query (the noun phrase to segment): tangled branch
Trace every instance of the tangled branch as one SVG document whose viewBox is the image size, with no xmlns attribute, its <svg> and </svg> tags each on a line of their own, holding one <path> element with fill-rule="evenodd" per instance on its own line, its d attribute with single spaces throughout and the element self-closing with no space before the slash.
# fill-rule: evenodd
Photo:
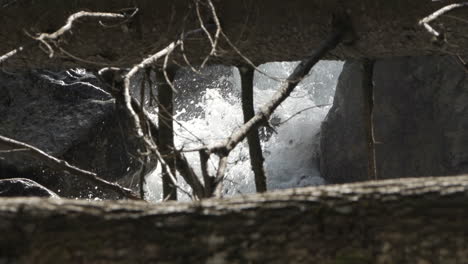
<svg viewBox="0 0 468 264">
<path fill-rule="evenodd" d="M 10 58 L 30 47 L 37 41 L 43 44 L 47 49 L 51 59 L 54 55 L 54 50 L 51 45 L 62 36 L 71 30 L 76 21 L 82 18 L 88 17 L 95 18 L 120 19 L 125 19 L 133 17 L 139 10 L 136 8 L 132 8 L 133 12 L 129 15 L 117 13 L 90 12 L 84 11 L 80 11 L 73 14 L 68 17 L 66 22 L 61 28 L 56 31 L 52 33 L 39 33 L 37 37 L 32 37 L 35 41 L 30 42 L 11 51 L 1 56 L 0 57 L 0 64 L 1 64 Z"/>
</svg>

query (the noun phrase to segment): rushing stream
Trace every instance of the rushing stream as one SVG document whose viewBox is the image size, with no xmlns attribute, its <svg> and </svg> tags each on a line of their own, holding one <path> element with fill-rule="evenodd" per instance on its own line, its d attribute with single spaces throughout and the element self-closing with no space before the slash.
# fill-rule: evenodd
<svg viewBox="0 0 468 264">
<path fill-rule="evenodd" d="M 319 171 L 318 138 L 321 124 L 331 106 L 338 76 L 343 66 L 342 62 L 323 61 L 316 65 L 311 73 L 295 90 L 292 94 L 277 110 L 270 121 L 271 127 L 261 127 L 260 132 L 265 162 L 268 190 L 323 184 Z M 215 142 L 227 137 L 243 123 L 240 96 L 240 77 L 237 69 L 217 66 L 203 70 L 201 75 L 186 70 L 176 82 L 179 91 L 175 96 L 176 121 L 174 125 L 176 134 L 176 148 L 188 149 Z M 231 153 L 224 188 L 225 195 L 230 195 L 251 193 L 255 191 L 253 172 L 251 171 L 247 143 L 243 142 Z M 286 78 L 297 63 L 282 62 L 265 64 L 260 67 L 268 76 L 256 72 L 254 83 L 254 99 L 256 108 L 268 102 L 279 86 L 279 82 L 269 77 Z M 154 201 L 160 201 L 162 192 L 160 167 L 147 178 L 146 190 L 148 198 Z M 187 157 L 194 168 L 200 174 L 198 153 L 186 153 Z M 211 169 L 214 173 L 217 162 L 213 157 Z M 182 186 L 187 190 L 190 190 L 183 180 L 179 177 Z M 178 192 L 181 200 L 188 199 L 182 192 Z"/>
</svg>

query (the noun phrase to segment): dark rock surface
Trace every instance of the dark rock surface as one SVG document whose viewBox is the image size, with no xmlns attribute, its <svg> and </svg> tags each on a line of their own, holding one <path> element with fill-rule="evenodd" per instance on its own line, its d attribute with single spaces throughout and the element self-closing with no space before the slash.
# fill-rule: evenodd
<svg viewBox="0 0 468 264">
<path fill-rule="evenodd" d="M 58 198 L 59 196 L 50 190 L 43 186 L 29 179 L 17 178 L 9 179 L 0 180 L 0 197 L 12 197 L 31 196 L 43 197 Z"/>
<path fill-rule="evenodd" d="M 4 72 L 0 73 L 0 134 L 27 143 L 43 150 L 49 154 L 66 160 L 70 163 L 83 169 L 93 171 L 106 180 L 114 181 L 129 177 L 133 178 L 134 174 L 138 173 L 141 166 L 128 152 L 136 151 L 135 143 L 128 137 L 125 117 L 115 105 L 115 100 L 105 91 L 99 87 L 99 83 L 94 76 L 80 70 L 71 70 L 58 72 L 41 71 L 25 71 L 12 74 Z M 106 198 L 112 197 L 88 183 L 71 175 L 53 172 L 32 158 L 26 157 L 20 152 L 15 153 L 0 153 L 0 178 L 11 177 L 25 177 L 30 178 L 66 197 L 91 197 L 95 196 Z"/>
<path fill-rule="evenodd" d="M 368 180 L 367 167 L 368 154 L 367 151 L 364 111 L 364 97 L 362 88 L 363 82 L 363 64 L 359 61 L 349 61 L 344 64 L 342 72 L 339 77 L 335 95 L 333 105 L 323 123 L 321 128 L 320 151 L 320 169 L 322 177 L 328 182 L 332 183 L 364 180 Z"/>
<path fill-rule="evenodd" d="M 375 130 L 376 150 L 378 177 L 383 178 L 422 176 L 438 176 L 468 173 L 468 73 L 459 63 L 457 57 L 416 57 L 412 58 L 389 59 L 377 61 L 374 68 L 375 100 L 374 118 Z"/>
<path fill-rule="evenodd" d="M 374 93 L 374 107 L 373 116 L 377 170 L 377 178 L 382 179 L 402 177 L 412 177 L 454 175 L 468 172 L 468 73 L 460 64 L 456 57 L 442 56 L 440 57 L 407 57 L 377 60 L 373 70 Z M 351 72 L 359 73 L 360 62 L 347 62 L 337 88 L 334 105 L 322 127 L 321 150 L 322 157 L 321 170 L 324 177 L 330 183 L 350 182 L 362 180 L 367 178 L 368 151 L 366 149 L 364 122 L 360 113 L 363 100 L 359 87 L 362 75 L 349 76 Z"/>
</svg>

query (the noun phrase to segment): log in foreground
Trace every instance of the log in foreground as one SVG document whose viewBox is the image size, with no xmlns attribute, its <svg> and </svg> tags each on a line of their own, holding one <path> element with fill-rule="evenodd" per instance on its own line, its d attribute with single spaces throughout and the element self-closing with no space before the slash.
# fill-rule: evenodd
<svg viewBox="0 0 468 264">
<path fill-rule="evenodd" d="M 338 48 L 328 57 L 334 59 L 367 58 L 448 54 L 468 55 L 468 39 L 465 33 L 468 8 L 461 8 L 441 17 L 431 23 L 433 27 L 443 32 L 449 43 L 442 46 L 431 43 L 431 35 L 418 23 L 421 19 L 448 4 L 461 1 L 395 0 L 298 0 L 294 1 L 274 0 L 222 0 L 214 3 L 224 31 L 233 43 L 256 65 L 272 61 L 297 61 L 318 45 L 330 30 L 330 20 L 333 14 L 349 13 L 357 39 L 349 45 Z M 128 15 L 138 8 L 136 15 L 128 19 L 101 19 L 83 18 L 53 47 L 56 52 L 54 60 L 36 44 L 16 56 L 2 66 L 6 68 L 70 68 L 74 67 L 101 68 L 106 66 L 127 67 L 137 64 L 145 57 L 165 47 L 173 41 L 179 38 L 180 34 L 201 27 L 192 0 L 99 0 L 82 0 L 78 1 L 44 0 L 40 1 L 26 0 L 0 0 L 0 56 L 32 41 L 31 37 L 38 33 L 53 32 L 61 27 L 70 15 L 79 11 L 114 12 Z M 204 34 L 187 39 L 184 49 L 193 65 L 200 64 L 212 47 Z M 234 65 L 246 65 L 244 61 L 225 41 L 221 41 L 217 59 L 213 58 L 212 62 Z M 212 12 L 202 3 L 201 14 L 206 23 L 212 21 Z M 179 51 L 173 55 L 183 64 Z"/>
<path fill-rule="evenodd" d="M 15 263 L 319 263 L 323 264 L 332 263 L 464 263 L 468 258 L 468 230 L 466 226 L 468 199 L 468 175 L 453 177 L 403 179 L 288 190 L 222 200 L 210 199 L 193 203 L 183 203 L 169 202 L 157 205 L 134 201 L 106 202 L 29 198 L 0 199 L 0 263 Z"/>
</svg>

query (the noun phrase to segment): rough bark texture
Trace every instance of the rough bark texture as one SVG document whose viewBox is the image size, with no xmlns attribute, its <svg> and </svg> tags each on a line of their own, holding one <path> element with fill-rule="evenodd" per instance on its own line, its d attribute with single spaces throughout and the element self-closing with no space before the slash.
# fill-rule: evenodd
<svg viewBox="0 0 468 264">
<path fill-rule="evenodd" d="M 374 264 L 393 263 L 464 263 L 468 257 L 468 246 L 466 225 L 468 198 L 468 176 L 394 180 L 291 190 L 220 200 L 211 199 L 195 203 L 168 203 L 153 205 L 141 202 L 94 202 L 70 200 L 18 199 L 0 199 L 0 262 L 5 263 L 321 263 L 325 264 L 364 263 Z"/>
<path fill-rule="evenodd" d="M 422 56 L 379 60 L 375 62 L 373 74 L 374 91 L 373 126 L 375 141 L 377 179 L 452 175 L 468 173 L 468 91 L 468 73 L 456 56 Z M 338 83 L 334 104 L 322 126 L 321 141 L 321 172 L 327 182 L 334 183 L 352 182 L 366 179 L 370 151 L 367 147 L 366 130 L 367 122 L 360 114 L 367 99 L 360 91 L 363 77 L 362 69 L 363 65 L 359 62 L 347 62 Z"/>
<path fill-rule="evenodd" d="M 330 17 L 335 13 L 349 12 L 358 40 L 352 45 L 342 46 L 330 54 L 329 58 L 338 58 L 342 59 L 455 53 L 468 54 L 468 40 L 465 22 L 449 16 L 442 16 L 433 23 L 437 29 L 443 28 L 446 36 L 450 44 L 443 47 L 431 44 L 431 36 L 418 24 L 419 20 L 451 2 L 463 2 L 459 1 L 398 0 L 353 0 L 349 1 L 333 0 L 300 0 L 294 1 L 272 0 L 227 0 L 214 2 L 226 33 L 240 50 L 256 64 L 272 61 L 287 61 L 300 60 L 312 48 L 316 48 L 330 30 Z M 6 63 L 4 67 L 13 68 L 36 67 L 44 68 L 55 67 L 65 68 L 76 67 L 99 68 L 105 65 L 126 67 L 135 64 L 148 55 L 164 47 L 177 38 L 184 28 L 188 30 L 200 27 L 192 1 L 186 0 L 167 1 L 163 0 L 139 0 L 131 1 L 123 0 L 101 1 L 89 0 L 73 1 L 51 0 L 38 1 L 28 0 L 1 0 L 0 5 L 0 22 L 2 29 L 0 36 L 0 55 L 32 41 L 25 33 L 53 32 L 63 25 L 70 14 L 81 10 L 115 12 L 119 12 L 124 8 L 139 7 L 138 15 L 124 24 L 120 21 L 103 19 L 103 23 L 109 27 L 102 26 L 94 19 L 85 19 L 74 27 L 71 34 L 67 34 L 59 43 L 60 47 L 76 57 L 81 58 L 81 62 L 62 54 L 57 54 L 57 58 L 49 59 L 37 45 Z M 199 64 L 209 52 L 210 46 L 205 36 L 201 34 L 187 39 L 185 49 L 191 61 L 195 64 Z M 246 63 L 223 41 L 221 57 L 213 60 L 224 64 L 241 65 Z M 467 16 L 468 8 L 453 11 L 449 15 L 463 18 Z M 206 21 L 210 20 L 211 12 L 204 6 L 201 13 Z M 93 65 L 84 61 L 96 62 Z"/>
<path fill-rule="evenodd" d="M 370 60 L 363 60 L 363 77 L 362 90 L 363 96 L 364 110 L 363 117 L 365 121 L 366 140 L 367 145 L 368 161 L 368 178 L 372 180 L 376 180 L 378 178 L 375 166 L 376 165 L 375 156 L 374 130 L 373 117 L 374 98 L 373 91 L 374 93 L 373 80 L 373 71 L 374 61 Z"/>
</svg>

